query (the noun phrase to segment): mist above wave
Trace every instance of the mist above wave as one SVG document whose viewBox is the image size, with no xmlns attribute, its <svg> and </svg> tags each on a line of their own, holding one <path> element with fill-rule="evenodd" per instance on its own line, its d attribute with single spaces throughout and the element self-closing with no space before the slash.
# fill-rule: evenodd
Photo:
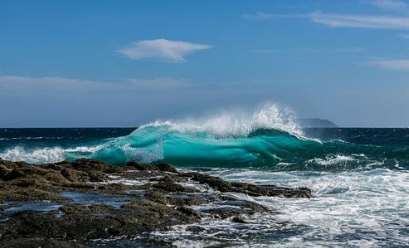
<svg viewBox="0 0 409 248">
<path fill-rule="evenodd" d="M 236 110 L 226 111 L 222 111 L 218 113 L 202 117 L 194 118 L 189 118 L 178 120 L 157 121 L 143 125 L 133 133 L 138 133 L 140 129 L 155 127 L 165 126 L 169 127 L 169 131 L 174 131 L 183 133 L 196 132 L 201 132 L 211 134 L 219 138 L 230 137 L 244 137 L 248 135 L 252 132 L 259 129 L 271 129 L 283 131 L 300 137 L 304 134 L 296 121 L 296 119 L 290 108 L 280 107 L 277 104 L 269 103 L 253 111 Z"/>
</svg>

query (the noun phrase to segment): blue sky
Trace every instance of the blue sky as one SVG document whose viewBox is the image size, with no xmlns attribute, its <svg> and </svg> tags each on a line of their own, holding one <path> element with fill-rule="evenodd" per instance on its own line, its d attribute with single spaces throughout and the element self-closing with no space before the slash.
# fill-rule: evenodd
<svg viewBox="0 0 409 248">
<path fill-rule="evenodd" d="M 222 1 L 166 1 L 112 1 L 0 0 L 0 127 L 119 126 L 135 126 L 158 119 L 176 118 L 207 113 L 220 109 L 239 108 L 259 105 L 267 101 L 289 106 L 301 117 L 314 117 L 327 118 L 342 126 L 375 127 L 409 127 L 409 2 L 393 0 L 342 0 L 326 1 L 286 0 Z"/>
</svg>

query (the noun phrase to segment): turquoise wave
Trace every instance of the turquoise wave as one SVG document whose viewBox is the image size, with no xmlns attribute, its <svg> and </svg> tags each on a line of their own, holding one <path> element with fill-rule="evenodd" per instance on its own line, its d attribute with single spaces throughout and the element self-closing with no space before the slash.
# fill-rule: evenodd
<svg viewBox="0 0 409 248">
<path fill-rule="evenodd" d="M 391 147 L 362 145 L 338 141 L 323 142 L 306 138 L 294 133 L 278 129 L 259 128 L 245 133 L 231 133 L 224 135 L 207 130 L 175 129 L 174 125 L 160 124 L 158 125 L 149 125 L 136 130 L 127 136 L 106 140 L 90 151 L 72 151 L 64 153 L 65 159 L 73 160 L 84 157 L 102 160 L 112 164 L 121 165 L 131 160 L 143 162 L 168 162 L 184 167 L 263 168 L 274 170 L 342 170 L 359 168 L 376 167 L 404 168 L 409 167 L 409 149 L 405 147 Z"/>
<path fill-rule="evenodd" d="M 0 157 L 11 160 L 38 163 L 56 162 L 66 159 L 71 161 L 82 157 L 102 160 L 115 165 L 123 165 L 132 160 L 149 163 L 154 162 L 168 162 L 180 167 L 254 168 L 260 168 L 272 170 L 319 170 L 328 171 L 376 168 L 380 167 L 394 169 L 409 169 L 409 145 L 406 131 L 365 129 L 361 130 L 344 130 L 348 140 L 356 140 L 356 143 L 335 140 L 323 141 L 307 138 L 294 120 L 291 111 L 285 108 L 280 108 L 274 104 L 267 104 L 261 108 L 251 112 L 235 111 L 220 113 L 211 116 L 173 121 L 151 123 L 140 127 L 128 135 L 120 137 L 107 139 L 94 139 L 89 142 L 83 142 L 73 138 L 62 141 L 47 141 L 41 146 L 25 141 L 26 146 L 13 146 L 0 149 Z M 93 136 L 98 137 L 98 129 Z M 332 132 L 336 138 L 338 132 Z"/>
</svg>

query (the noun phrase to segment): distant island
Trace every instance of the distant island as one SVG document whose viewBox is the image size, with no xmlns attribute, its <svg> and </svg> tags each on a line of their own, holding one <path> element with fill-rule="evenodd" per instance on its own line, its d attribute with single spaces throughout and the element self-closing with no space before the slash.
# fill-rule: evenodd
<svg viewBox="0 0 409 248">
<path fill-rule="evenodd" d="M 330 121 L 325 119 L 313 118 L 300 118 L 297 120 L 300 126 L 304 128 L 335 128 L 340 127 Z"/>
</svg>

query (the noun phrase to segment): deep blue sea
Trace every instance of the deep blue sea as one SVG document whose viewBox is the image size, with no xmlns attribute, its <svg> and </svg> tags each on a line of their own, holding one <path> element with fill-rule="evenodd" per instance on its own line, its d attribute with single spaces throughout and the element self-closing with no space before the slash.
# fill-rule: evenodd
<svg viewBox="0 0 409 248">
<path fill-rule="evenodd" d="M 43 163 L 77 159 L 82 157 L 100 159 L 115 165 L 121 165 L 131 160 L 146 162 L 166 161 L 186 170 L 201 169 L 206 173 L 230 180 L 262 184 L 272 184 L 295 187 L 308 187 L 313 190 L 314 199 L 292 199 L 261 197 L 239 196 L 277 210 L 277 214 L 254 216 L 250 225 L 242 226 L 222 221 L 202 222 L 206 229 L 201 235 L 203 245 L 226 243 L 230 240 L 215 240 L 214 230 L 227 233 L 244 246 L 289 247 L 409 247 L 409 128 L 355 128 L 301 129 L 295 122 L 285 118 L 275 109 L 264 109 L 249 116 L 225 114 L 202 119 L 155 122 L 135 128 L 0 129 L 0 158 L 17 161 L 21 160 L 33 163 Z M 198 240 L 186 227 L 180 226 L 172 231 L 153 233 L 159 237 L 174 241 L 176 245 L 185 246 L 194 245 Z M 241 239 L 243 233 L 265 233 L 255 240 Z M 277 226 L 276 223 L 292 223 L 284 226 Z"/>
</svg>

